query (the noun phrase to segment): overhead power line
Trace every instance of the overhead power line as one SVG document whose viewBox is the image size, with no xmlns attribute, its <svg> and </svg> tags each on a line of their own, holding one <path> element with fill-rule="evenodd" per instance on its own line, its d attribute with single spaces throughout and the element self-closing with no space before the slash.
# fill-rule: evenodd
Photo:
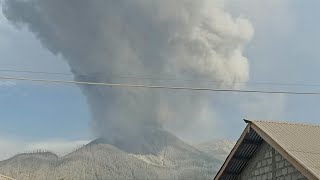
<svg viewBox="0 0 320 180">
<path fill-rule="evenodd" d="M 0 69 L 0 72 L 19 73 L 39 74 L 54 75 L 73 76 L 94 77 L 100 77 L 120 79 L 127 79 L 148 80 L 169 81 L 174 81 L 195 82 L 199 82 L 218 83 L 222 83 L 243 84 L 262 85 L 283 86 L 302 86 L 315 87 L 320 86 L 320 84 L 313 84 L 293 83 L 286 83 L 266 82 L 249 82 L 229 81 L 219 81 L 207 79 L 183 79 L 173 78 L 153 77 L 133 76 L 122 76 L 110 75 L 98 74 L 72 73 L 54 72 L 34 71 L 23 70 L 5 69 Z"/>
<path fill-rule="evenodd" d="M 9 80 L 30 81 L 36 82 L 51 83 L 55 83 L 70 84 L 87 85 L 106 86 L 113 87 L 134 88 L 139 88 L 158 89 L 179 90 L 200 91 L 221 92 L 227 92 L 246 93 L 250 93 L 271 94 L 282 94 L 301 95 L 320 95 L 320 92 L 307 92 L 285 91 L 271 91 L 255 90 L 251 90 L 229 89 L 222 89 L 204 88 L 194 87 L 164 86 L 149 85 L 135 84 L 122 84 L 112 83 L 94 82 L 76 81 L 56 80 L 44 79 L 40 79 L 21 77 L 0 77 L 0 79 L 5 80 Z"/>
</svg>

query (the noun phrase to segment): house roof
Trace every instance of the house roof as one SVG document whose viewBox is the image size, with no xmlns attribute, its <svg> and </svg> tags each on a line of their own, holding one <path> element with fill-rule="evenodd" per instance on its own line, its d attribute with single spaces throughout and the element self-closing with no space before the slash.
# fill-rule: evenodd
<svg viewBox="0 0 320 180">
<path fill-rule="evenodd" d="M 14 180 L 14 179 L 0 174 L 0 180 Z"/>
<path fill-rule="evenodd" d="M 306 177 L 309 179 L 320 179 L 320 126 L 300 124 L 279 122 L 253 121 L 245 120 L 248 124 L 246 128 L 215 178 L 215 179 L 232 180 L 238 177 L 249 160 L 263 142 L 264 141 L 271 145 L 275 149 Z"/>
</svg>

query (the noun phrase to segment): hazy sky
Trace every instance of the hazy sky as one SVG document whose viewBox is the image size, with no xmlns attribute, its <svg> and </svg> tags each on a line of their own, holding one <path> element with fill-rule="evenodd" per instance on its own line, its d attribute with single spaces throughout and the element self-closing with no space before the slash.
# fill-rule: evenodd
<svg viewBox="0 0 320 180">
<path fill-rule="evenodd" d="M 242 16 L 248 18 L 253 25 L 256 34 L 244 51 L 250 62 L 250 82 L 269 82 L 315 84 L 320 84 L 319 77 L 320 58 L 318 42 L 320 41 L 320 26 L 315 19 L 320 16 L 320 2 L 316 1 L 286 0 L 228 0 L 226 5 L 228 10 L 235 16 Z M 57 152 L 69 151 L 92 138 L 89 128 L 90 124 L 90 114 L 84 97 L 76 86 L 70 85 L 53 85 L 25 82 L 8 82 L 0 81 L 0 159 L 9 156 L 14 152 L 20 152 L 34 148 L 52 149 Z M 245 125 L 242 119 L 246 118 L 303 122 L 308 123 L 320 123 L 318 119 L 319 113 L 318 108 L 320 96 L 265 95 L 245 94 L 232 94 L 218 93 L 214 96 L 221 101 L 212 105 L 217 113 L 215 121 L 216 130 L 210 134 L 201 135 L 199 139 L 229 138 L 234 139 L 238 138 Z M 13 69 L 56 72 L 69 72 L 69 68 L 60 57 L 56 57 L 46 50 L 34 36 L 24 28 L 18 30 L 12 27 L 0 13 L 0 69 Z M 320 87 L 304 87 L 257 85 L 248 85 L 246 89 L 275 90 L 320 91 Z M 67 78 L 56 76 L 39 76 L 47 78 Z M 17 75 L 0 72 L 0 75 Z M 29 74 L 17 74 L 24 77 Z"/>
</svg>

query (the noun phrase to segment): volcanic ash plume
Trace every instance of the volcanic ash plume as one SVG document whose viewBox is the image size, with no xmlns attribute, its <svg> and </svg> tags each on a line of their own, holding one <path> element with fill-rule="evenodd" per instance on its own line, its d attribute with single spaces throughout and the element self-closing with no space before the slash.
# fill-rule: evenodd
<svg viewBox="0 0 320 180">
<path fill-rule="evenodd" d="M 253 28 L 248 20 L 241 18 L 234 18 L 226 12 L 223 6 L 223 1 L 215 0 L 6 0 L 3 4 L 3 12 L 8 20 L 17 26 L 25 25 L 32 31 L 45 47 L 53 53 L 62 55 L 69 65 L 77 80 L 82 81 L 109 82 L 116 83 L 184 85 L 181 81 L 162 81 L 154 79 L 122 79 L 118 76 L 130 76 L 185 79 L 209 79 L 221 82 L 217 87 L 232 87 L 232 81 L 248 81 L 249 67 L 247 59 L 243 55 L 243 48 L 253 35 Z M 207 93 L 179 91 L 135 89 L 95 86 L 79 86 L 86 97 L 92 113 L 92 122 L 93 132 L 98 136 L 123 136 L 143 133 L 145 129 L 166 127 L 177 132 L 185 130 L 193 133 L 190 127 L 194 124 L 205 127 L 209 127 L 214 120 L 215 114 L 211 107 L 214 98 Z M 200 86 L 194 81 L 187 84 L 189 86 Z M 89 74 L 98 76 L 87 76 L 78 74 Z"/>
</svg>

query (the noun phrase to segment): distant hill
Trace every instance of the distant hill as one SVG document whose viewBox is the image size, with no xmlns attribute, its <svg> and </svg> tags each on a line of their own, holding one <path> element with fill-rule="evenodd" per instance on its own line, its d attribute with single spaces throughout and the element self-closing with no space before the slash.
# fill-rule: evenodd
<svg viewBox="0 0 320 180">
<path fill-rule="evenodd" d="M 94 140 L 85 146 L 63 157 L 59 157 L 52 153 L 34 153 L 17 155 L 7 160 L 0 162 L 0 173 L 20 180 L 46 180 L 65 180 L 69 179 L 84 180 L 124 179 L 212 179 L 223 161 L 220 158 L 221 152 L 216 159 L 215 150 L 213 153 L 205 148 L 206 152 L 189 145 L 167 131 L 159 130 L 153 130 L 146 133 L 144 136 L 137 139 L 124 138 L 102 138 Z"/>
<path fill-rule="evenodd" d="M 221 140 L 214 140 L 207 142 L 195 145 L 193 146 L 200 150 L 209 154 L 214 155 L 214 157 L 222 161 L 224 161 L 229 153 L 230 153 L 236 142 L 228 140 L 223 140 L 219 139 Z"/>
</svg>

